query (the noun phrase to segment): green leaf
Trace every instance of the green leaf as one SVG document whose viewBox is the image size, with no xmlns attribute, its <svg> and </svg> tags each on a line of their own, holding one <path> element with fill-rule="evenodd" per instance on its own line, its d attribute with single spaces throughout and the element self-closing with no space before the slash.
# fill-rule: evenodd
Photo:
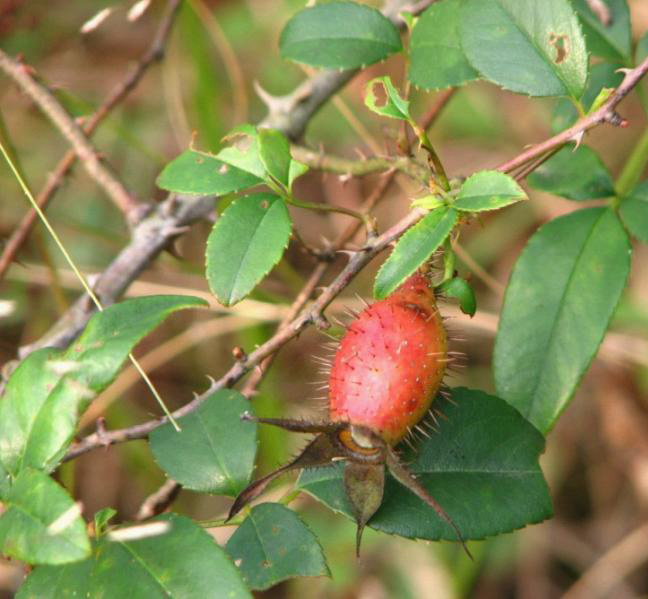
<svg viewBox="0 0 648 599">
<path fill-rule="evenodd" d="M 259 177 L 224 162 L 209 154 L 189 149 L 165 166 L 157 180 L 157 184 L 160 188 L 179 193 L 207 195 L 221 195 L 246 189 L 263 182 Z"/>
<path fill-rule="evenodd" d="M 293 159 L 290 163 L 289 171 L 288 184 L 288 188 L 292 189 L 294 181 L 298 178 L 305 174 L 310 169 L 307 165 Z"/>
<path fill-rule="evenodd" d="M 476 311 L 476 297 L 473 289 L 467 281 L 459 277 L 455 277 L 439 286 L 439 291 L 446 296 L 458 299 L 461 311 L 466 314 L 472 317 Z"/>
<path fill-rule="evenodd" d="M 223 140 L 229 141 L 230 145 L 225 147 L 218 152 L 216 158 L 261 180 L 266 180 L 267 176 L 266 168 L 261 159 L 258 133 L 255 127 L 249 124 L 242 124 L 233 129 Z"/>
<path fill-rule="evenodd" d="M 562 95 L 580 98 L 586 84 L 588 60 L 585 44 L 578 20 L 567 0 L 477 0 L 467 0 L 462 8 L 461 29 L 461 40 L 464 51 L 469 61 L 484 77 L 506 89 L 535 96 L 558 96 Z"/>
<path fill-rule="evenodd" d="M 467 60 L 460 43 L 459 28 L 461 9 L 461 0 L 443 0 L 435 3 L 426 9 L 417 21 L 411 34 L 409 79 L 413 84 L 429 90 L 436 90 L 463 84 L 480 76 Z"/>
<path fill-rule="evenodd" d="M 404 280 L 417 270 L 443 243 L 450 233 L 457 222 L 458 212 L 452 208 L 442 207 L 429 213 L 403 235 L 390 255 L 380 268 L 374 284 L 374 298 L 379 299 L 385 298 L 404 282 Z"/>
<path fill-rule="evenodd" d="M 94 517 L 94 521 L 95 535 L 98 537 L 102 536 L 106 531 L 108 526 L 108 522 L 117 514 L 117 510 L 110 507 L 107 507 L 102 509 L 95 513 Z"/>
<path fill-rule="evenodd" d="M 169 423 L 151 432 L 150 445 L 156 461 L 167 474 L 186 488 L 198 491 L 235 496 L 246 486 L 252 473 L 257 444 L 256 423 L 241 420 L 241 414 L 251 410 L 250 402 L 235 390 L 224 389 L 216 392 L 204 401 L 195 411 L 180 419 L 181 432 L 177 432 Z"/>
<path fill-rule="evenodd" d="M 514 530 L 552 516 L 551 499 L 537 460 L 544 449 L 544 438 L 521 415 L 502 400 L 479 391 L 457 388 L 452 390 L 452 402 L 441 406 L 446 418 L 439 420 L 438 432 L 415 442 L 414 452 L 403 447 L 403 461 L 454 521 L 465 539 L 479 539 Z M 454 531 L 426 504 L 388 475 L 382 505 L 367 525 L 377 530 L 410 538 L 457 540 Z M 330 507 L 350 517 L 351 509 L 343 489 L 341 464 L 333 467 L 304 471 L 297 485 Z"/>
<path fill-rule="evenodd" d="M 258 134 L 259 156 L 268 174 L 286 188 L 289 184 L 290 167 L 291 163 L 290 144 L 286 137 L 278 131 L 270 129 L 259 129 Z"/>
<path fill-rule="evenodd" d="M 85 559 L 90 553 L 90 543 L 79 508 L 65 490 L 43 472 L 27 468 L 18 475 L 4 502 L 7 509 L 0 518 L 0 547 L 3 554 L 32 564 L 37 563 L 60 564 Z"/>
<path fill-rule="evenodd" d="M 612 60 L 620 60 L 629 64 L 631 56 L 631 38 L 630 15 L 626 0 L 601 0 L 609 8 L 611 19 L 609 24 L 604 25 L 597 15 L 591 10 L 587 0 L 571 0 L 579 18 L 585 35 L 588 51 L 597 56 Z"/>
<path fill-rule="evenodd" d="M 0 403 L 0 461 L 8 473 L 15 477 L 25 466 L 50 471 L 57 465 L 71 441 L 75 431 L 78 417 L 90 401 L 113 380 L 135 344 L 172 313 L 179 310 L 207 305 L 204 300 L 189 296 L 151 296 L 127 300 L 109 307 L 93 316 L 80 337 L 65 351 L 43 349 L 33 353 L 23 361 L 10 378 L 3 399 Z"/>
<path fill-rule="evenodd" d="M 265 193 L 247 196 L 234 201 L 217 221 L 208 239 L 206 258 L 206 275 L 211 290 L 223 305 L 229 306 L 243 299 L 265 276 L 280 260 L 289 242 L 292 224 L 286 205 L 282 199 L 274 195 Z"/>
<path fill-rule="evenodd" d="M 225 599 L 252 599 L 238 572 L 223 549 L 218 546 L 210 535 L 188 518 L 175 514 L 165 514 L 140 527 L 142 538 L 135 540 L 118 540 L 124 529 L 111 532 L 97 541 L 92 558 L 63 567 L 43 566 L 33 571 L 18 592 L 17 599 L 57 599 L 78 597 L 107 598 L 133 597 L 140 598 L 202 599 L 206 597 L 217 597 Z M 167 524 L 168 529 L 160 531 L 153 529 Z M 145 537 L 148 528 L 152 536 Z"/>
<path fill-rule="evenodd" d="M 409 102 L 403 99 L 393 85 L 389 76 L 373 78 L 366 86 L 365 100 L 365 105 L 374 112 L 382 116 L 408 121 L 411 121 L 409 110 Z M 376 96 L 376 88 L 381 87 L 385 96 L 383 104 L 378 105 L 379 100 Z"/>
<path fill-rule="evenodd" d="M 612 89 L 617 87 L 623 79 L 623 73 L 617 71 L 622 65 L 618 63 L 612 63 L 604 62 L 594 65 L 590 70 L 590 74 L 586 89 L 581 99 L 581 103 L 586 111 L 590 111 L 596 99 L 600 94 L 603 89 Z M 552 116 L 552 131 L 557 132 L 562 131 L 575 123 L 580 116 L 575 106 L 569 99 L 561 98 L 556 103 Z"/>
<path fill-rule="evenodd" d="M 571 146 L 565 146 L 526 178 L 531 187 L 570 199 L 578 201 L 613 196 L 615 193 L 613 180 L 608 170 L 601 160 L 597 153 L 587 146 L 579 146 L 576 150 Z"/>
<path fill-rule="evenodd" d="M 454 208 L 463 211 L 476 212 L 497 209 L 528 198 L 526 194 L 513 178 L 503 173 L 496 171 L 481 171 L 470 176 L 462 185 L 456 200 L 452 204 Z"/>
<path fill-rule="evenodd" d="M 579 382 L 598 350 L 626 283 L 630 264 L 630 244 L 619 220 L 612 210 L 597 207 L 571 213 L 545 224 L 531 238 L 514 267 L 506 293 L 494 349 L 494 371 L 498 395 L 513 405 L 544 434 L 550 429 L 573 395 Z"/>
<path fill-rule="evenodd" d="M 245 581 L 250 588 L 256 590 L 264 590 L 286 579 L 301 576 L 330 576 L 324 555 L 316 537 L 293 511 L 277 503 L 265 503 L 253 507 L 249 515 L 235 532 L 226 545 L 226 550 L 238 565 Z"/>
<path fill-rule="evenodd" d="M 627 197 L 623 199 L 620 205 L 620 215 L 623 222 L 632 235 L 645 243 L 648 243 L 648 181 L 644 181 L 633 190 Z"/>
<path fill-rule="evenodd" d="M 324 4 L 318 4 L 300 11 L 288 21 L 281 34 L 280 41 L 280 53 L 283 58 L 317 67 L 336 68 L 359 68 L 377 62 L 402 49 L 400 34 L 393 24 L 378 11 L 370 7 L 352 2 L 332 2 Z"/>
</svg>

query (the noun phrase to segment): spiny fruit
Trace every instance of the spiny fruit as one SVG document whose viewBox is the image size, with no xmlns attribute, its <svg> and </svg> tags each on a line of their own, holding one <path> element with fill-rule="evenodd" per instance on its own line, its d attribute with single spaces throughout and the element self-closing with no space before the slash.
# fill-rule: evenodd
<svg viewBox="0 0 648 599">
<path fill-rule="evenodd" d="M 229 519 L 261 493 L 273 479 L 289 470 L 320 466 L 339 460 L 345 460 L 344 484 L 358 527 L 356 545 L 359 553 L 362 530 L 382 503 L 386 465 L 393 477 L 435 510 L 437 514 L 453 528 L 459 540 L 463 543 L 460 531 L 442 508 L 400 461 L 393 447 L 407 436 L 410 430 L 425 418 L 438 391 L 448 362 L 447 337 L 435 300 L 425 275 L 418 273 L 411 277 L 388 298 L 369 306 L 357 316 L 339 345 L 329 377 L 329 422 L 319 422 L 257 418 L 258 422 L 276 425 L 292 431 L 319 433 L 294 460 L 248 486 L 236 499 L 229 513 Z"/>
<path fill-rule="evenodd" d="M 425 276 L 418 274 L 410 278 L 391 296 L 368 307 L 353 322 L 341 342 L 335 357 L 329 380 L 329 405 L 330 417 L 333 422 L 347 422 L 365 426 L 378 434 L 390 445 L 395 445 L 426 415 L 442 381 L 447 360 L 447 337 L 434 295 Z"/>
</svg>

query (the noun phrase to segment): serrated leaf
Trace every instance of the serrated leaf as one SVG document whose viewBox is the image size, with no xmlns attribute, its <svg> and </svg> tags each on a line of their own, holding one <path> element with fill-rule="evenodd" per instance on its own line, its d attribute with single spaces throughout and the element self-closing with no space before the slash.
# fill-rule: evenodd
<svg viewBox="0 0 648 599">
<path fill-rule="evenodd" d="M 620 215 L 625 225 L 632 235 L 645 243 L 648 243 L 648 181 L 644 181 L 635 188 L 627 197 L 623 199 L 620 205 Z"/>
<path fill-rule="evenodd" d="M 288 187 L 291 161 L 290 144 L 286 137 L 278 131 L 270 129 L 259 129 L 258 134 L 259 157 L 269 175 L 285 187 Z"/>
<path fill-rule="evenodd" d="M 330 576 L 324 555 L 316 537 L 293 511 L 277 503 L 265 503 L 253 507 L 249 515 L 230 538 L 226 546 L 226 550 L 238 566 L 246 583 L 252 590 L 264 590 L 284 580 L 299 576 Z"/>
<path fill-rule="evenodd" d="M 513 405 L 543 433 L 549 431 L 573 395 L 579 382 L 598 350 L 626 283 L 630 264 L 630 244 L 619 220 L 612 210 L 599 207 L 577 211 L 544 224 L 532 237 L 514 267 L 506 293 L 494 349 L 494 372 L 498 395 Z"/>
<path fill-rule="evenodd" d="M 506 89 L 534 96 L 569 96 L 580 99 L 586 84 L 588 60 L 585 44 L 578 20 L 568 0 L 546 0 L 542 2 L 535 0 L 467 0 L 462 8 L 461 25 L 461 43 L 468 60 L 484 77 Z"/>
<path fill-rule="evenodd" d="M 290 238 L 292 225 L 289 213 L 283 200 L 277 196 L 265 193 L 246 196 L 234 201 L 217 221 L 208 239 L 206 258 L 206 275 L 211 290 L 222 304 L 229 306 L 243 299 L 265 276 L 281 258 Z"/>
<path fill-rule="evenodd" d="M 593 55 L 612 60 L 620 60 L 626 63 L 630 61 L 631 45 L 631 38 L 630 15 L 626 0 L 600 0 L 608 7 L 611 18 L 609 24 L 604 24 L 601 20 L 592 10 L 586 0 L 571 0 L 582 25 L 588 49 Z"/>
<path fill-rule="evenodd" d="M 457 209 L 463 211 L 476 212 L 496 209 L 527 199 L 525 192 L 512 177 L 497 171 L 482 171 L 472 175 L 462 184 L 457 197 L 452 206 Z"/>
<path fill-rule="evenodd" d="M 480 391 L 457 388 L 452 390 L 452 402 L 440 406 L 446 418 L 438 420 L 438 432 L 415 442 L 414 452 L 403 447 L 403 461 L 454 521 L 466 540 L 479 539 L 513 530 L 544 520 L 552 515 L 551 499 L 537 460 L 544 449 L 544 438 L 519 413 L 503 401 Z M 434 510 L 388 475 L 382 505 L 367 525 L 374 529 L 411 538 L 456 540 L 456 535 Z M 329 468 L 303 471 L 297 486 L 350 518 L 351 510 L 342 485 L 342 469 L 340 465 Z"/>
<path fill-rule="evenodd" d="M 459 305 L 462 312 L 472 317 L 476 311 L 476 297 L 473 289 L 467 281 L 459 277 L 455 277 L 439 286 L 439 291 L 447 297 L 455 298 L 459 301 Z"/>
<path fill-rule="evenodd" d="M 558 152 L 527 177 L 527 182 L 531 187 L 570 199 L 578 201 L 613 196 L 615 193 L 613 180 L 608 170 L 596 152 L 586 146 L 581 145 L 576 150 L 571 146 L 566 146 Z"/>
<path fill-rule="evenodd" d="M 155 429 L 150 435 L 150 447 L 157 462 L 168 475 L 186 488 L 202 492 L 236 496 L 248 483 L 253 470 L 257 444 L 256 423 L 240 420 L 243 413 L 251 410 L 250 402 L 235 390 L 224 389 L 216 392 L 208 398 L 193 412 L 178 420 L 182 430 L 178 432 L 169 424 Z"/>
<path fill-rule="evenodd" d="M 17 599 L 56 599 L 85 597 L 167 599 L 202 599 L 206 597 L 219 597 L 230 599 L 252 599 L 238 572 L 223 549 L 219 547 L 210 535 L 188 518 L 175 514 L 165 514 L 140 527 L 142 538 L 128 541 L 111 540 L 112 532 L 97 541 L 91 559 L 61 567 L 47 566 L 38 567 L 29 576 L 17 594 Z M 168 524 L 166 531 L 159 532 L 150 527 L 163 525 Z M 145 536 L 149 529 L 152 536 Z"/>
<path fill-rule="evenodd" d="M 79 508 L 65 490 L 43 472 L 28 468 L 21 471 L 4 500 L 6 510 L 0 517 L 0 551 L 5 555 L 33 564 L 61 564 L 86 558 L 90 553 L 90 543 Z"/>
<path fill-rule="evenodd" d="M 318 4 L 300 11 L 288 21 L 281 34 L 280 41 L 280 53 L 283 58 L 317 67 L 336 68 L 358 68 L 377 62 L 402 49 L 400 34 L 393 24 L 378 11 L 368 6 L 351 2 L 332 2 L 324 4 Z"/>
<path fill-rule="evenodd" d="M 390 255 L 380 268 L 374 284 L 374 298 L 383 299 L 391 293 L 422 265 L 443 243 L 454 227 L 458 218 L 457 211 L 452 208 L 442 207 L 429 213 L 403 235 Z"/>
<path fill-rule="evenodd" d="M 81 336 L 65 351 L 46 349 L 36 351 L 23 361 L 10 378 L 0 405 L 0 461 L 10 475 L 15 476 L 26 466 L 49 471 L 57 465 L 71 441 L 76 428 L 78 416 L 92 398 L 112 381 L 135 344 L 172 313 L 178 310 L 207 305 L 203 299 L 187 296 L 151 296 L 126 300 L 92 316 Z"/>
<path fill-rule="evenodd" d="M 620 84 L 623 79 L 623 74 L 616 71 L 623 65 L 616 63 L 602 62 L 591 67 L 586 89 L 581 98 L 581 103 L 586 111 L 591 111 L 593 105 L 599 95 L 604 88 L 615 88 Z M 569 127 L 577 121 L 580 116 L 574 104 L 568 99 L 562 98 L 557 101 L 552 116 L 552 129 L 555 133 L 561 131 Z"/>
<path fill-rule="evenodd" d="M 393 85 L 389 76 L 377 77 L 369 81 L 366 87 L 365 98 L 365 105 L 374 112 L 382 116 L 408 121 L 412 120 L 409 113 L 409 102 L 403 99 Z M 376 95 L 376 90 L 379 86 L 382 88 L 384 95 L 384 103 L 378 104 L 379 100 Z"/>
<path fill-rule="evenodd" d="M 292 159 L 290 163 L 289 171 L 288 184 L 288 188 L 292 189 L 294 181 L 298 178 L 305 174 L 310 169 L 307 165 L 300 162 L 296 160 Z"/>
<path fill-rule="evenodd" d="M 408 72 L 408 78 L 413 84 L 428 90 L 436 90 L 463 84 L 469 81 L 476 79 L 479 75 L 466 58 L 460 43 L 459 30 L 461 11 L 461 0 L 443 0 L 433 4 L 424 11 L 417 21 L 412 31 L 410 45 L 410 66 Z"/>
<path fill-rule="evenodd" d="M 182 194 L 221 195 L 242 190 L 263 182 L 261 178 L 224 162 L 209 154 L 192 150 L 187 150 L 165 166 L 157 180 L 157 187 Z"/>
<path fill-rule="evenodd" d="M 267 178 L 267 174 L 266 169 L 261 159 L 260 152 L 258 133 L 255 127 L 249 124 L 242 124 L 233 129 L 223 140 L 231 143 L 219 151 L 216 158 L 259 179 L 264 180 Z"/>
</svg>

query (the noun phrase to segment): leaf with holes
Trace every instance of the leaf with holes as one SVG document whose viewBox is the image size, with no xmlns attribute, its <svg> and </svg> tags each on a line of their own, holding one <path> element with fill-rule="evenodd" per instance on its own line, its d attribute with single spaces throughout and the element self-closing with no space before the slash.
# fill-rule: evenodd
<svg viewBox="0 0 648 599">
<path fill-rule="evenodd" d="M 230 142 L 230 144 L 219 151 L 216 158 L 260 180 L 265 180 L 267 177 L 266 169 L 261 159 L 258 135 L 257 129 L 253 125 L 247 124 L 241 124 L 233 129 L 223 140 Z"/>
<path fill-rule="evenodd" d="M 408 121 L 412 121 L 409 112 L 409 102 L 403 99 L 393 85 L 389 76 L 373 78 L 366 86 L 365 100 L 365 105 L 374 112 L 382 116 Z M 376 89 L 381 87 L 385 97 L 384 103 L 378 103 L 380 102 L 376 95 Z"/>
<path fill-rule="evenodd" d="M 391 293 L 412 274 L 440 247 L 450 234 L 458 219 L 457 211 L 452 208 L 442 207 L 429 213 L 403 235 L 390 255 L 380 268 L 374 284 L 374 298 L 383 299 Z"/>
<path fill-rule="evenodd" d="M 301 576 L 330 576 L 324 555 L 316 537 L 293 511 L 277 503 L 265 503 L 254 507 L 226 544 L 226 550 L 239 567 L 246 583 L 252 590 L 264 590 L 286 579 Z"/>
<path fill-rule="evenodd" d="M 609 22 L 603 23 L 599 15 L 595 14 L 587 0 L 571 0 L 581 22 L 586 40 L 588 50 L 594 55 L 611 60 L 619 60 L 629 65 L 631 58 L 631 31 L 629 10 L 626 0 L 600 0 L 609 11 Z"/>
<path fill-rule="evenodd" d="M 578 20 L 568 0 L 477 0 L 467 0 L 462 7 L 460 34 L 462 46 L 469 61 L 484 77 L 506 89 L 535 96 L 569 96 L 578 99 L 582 95 L 587 78 L 588 59 L 584 40 Z"/>
<path fill-rule="evenodd" d="M 525 192 L 512 177 L 497 171 L 482 171 L 472 175 L 462 184 L 457 197 L 452 206 L 458 210 L 472 212 L 477 212 L 496 209 L 527 199 Z"/>
<path fill-rule="evenodd" d="M 250 402 L 235 390 L 218 390 L 203 402 L 196 410 L 178 420 L 182 430 L 178 433 L 169 423 L 156 429 L 150 435 L 150 446 L 154 457 L 160 466 L 168 475 L 186 488 L 197 491 L 234 496 L 238 494 L 249 481 L 253 468 L 257 444 L 256 423 L 241 420 L 242 413 L 251 410 Z"/>
<path fill-rule="evenodd" d="M 65 351 L 42 349 L 35 352 L 22 362 L 10 378 L 0 405 L 0 463 L 13 478 L 26 466 L 50 471 L 58 464 L 70 443 L 76 429 L 78 416 L 93 397 L 110 384 L 135 344 L 172 313 L 182 309 L 206 306 L 205 300 L 189 296 L 151 296 L 127 300 L 109 307 L 93 316 L 80 337 Z"/>
<path fill-rule="evenodd" d="M 410 66 L 408 72 L 408 78 L 413 84 L 428 90 L 436 90 L 463 84 L 477 78 L 479 75 L 466 58 L 460 43 L 459 28 L 461 13 L 461 0 L 443 0 L 430 5 L 418 19 L 412 31 L 410 45 Z"/>
<path fill-rule="evenodd" d="M 163 189 L 184 194 L 221 195 L 242 190 L 256 185 L 263 182 L 260 178 L 250 173 L 223 162 L 214 156 L 193 150 L 187 150 L 168 164 L 162 171 L 157 180 L 157 185 Z"/>
<path fill-rule="evenodd" d="M 622 220 L 630 233 L 643 242 L 648 244 L 648 181 L 644 181 L 633 190 L 627 197 L 622 199 L 620 206 L 620 215 Z"/>
<path fill-rule="evenodd" d="M 402 49 L 400 34 L 394 25 L 378 11 L 373 8 L 353 2 L 331 2 L 313 6 L 300 11 L 288 21 L 281 34 L 280 41 L 280 53 L 283 58 L 318 67 L 351 69 L 362 67 L 377 62 Z"/>
<path fill-rule="evenodd" d="M 576 149 L 567 145 L 528 176 L 527 181 L 531 187 L 573 200 L 579 201 L 613 196 L 615 193 L 613 180 L 608 170 L 596 152 L 586 146 L 581 146 Z"/>
<path fill-rule="evenodd" d="M 215 596 L 230 599 L 253 599 L 236 568 L 227 555 L 207 532 L 188 518 L 175 514 L 166 514 L 144 524 L 111 532 L 96 541 L 92 558 L 65 566 L 42 566 L 35 569 L 27 578 L 17 594 L 17 599 L 59 599 L 65 597 L 140 597 L 148 599 L 201 599 Z M 134 536 L 131 540 L 126 539 L 129 533 Z"/>
<path fill-rule="evenodd" d="M 217 221 L 208 239 L 206 258 L 206 275 L 211 290 L 222 304 L 228 306 L 236 303 L 248 295 L 281 258 L 290 238 L 292 225 L 289 213 L 283 199 L 271 194 L 254 194 L 234 201 Z"/>
<path fill-rule="evenodd" d="M 86 558 L 90 553 L 90 543 L 80 509 L 64 489 L 43 472 L 28 468 L 21 471 L 4 500 L 6 510 L 0 517 L 0 549 L 3 554 L 33 564 L 61 564 Z"/>
<path fill-rule="evenodd" d="M 500 399 L 475 390 L 456 388 L 452 390 L 452 403 L 445 403 L 441 408 L 446 417 L 438 421 L 438 433 L 416 440 L 414 450 L 402 449 L 403 459 L 417 478 L 455 522 L 465 539 L 480 539 L 510 531 L 544 520 L 552 515 L 551 499 L 537 459 L 544 449 L 544 438 L 516 410 Z M 456 540 L 455 532 L 435 511 L 403 486 L 388 475 L 382 505 L 368 523 L 370 528 L 410 538 Z M 341 464 L 332 467 L 303 471 L 297 485 L 333 509 L 351 517 L 351 510 L 343 485 Z"/>
<path fill-rule="evenodd" d="M 629 270 L 631 246 L 617 215 L 609 209 L 599 207 L 578 211 L 556 219 L 542 226 L 531 238 L 515 265 L 507 288 L 496 339 L 494 354 L 494 372 L 498 395 L 510 403 L 543 433 L 548 432 L 573 395 L 578 384 L 598 350 L 625 286 Z"/>
</svg>

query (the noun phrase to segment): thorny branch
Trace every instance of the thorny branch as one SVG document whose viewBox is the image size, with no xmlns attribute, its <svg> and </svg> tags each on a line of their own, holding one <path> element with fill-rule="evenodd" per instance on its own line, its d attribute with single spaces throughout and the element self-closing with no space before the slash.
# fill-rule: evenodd
<svg viewBox="0 0 648 599">
<path fill-rule="evenodd" d="M 182 0 L 169 0 L 162 18 L 151 44 L 145 53 L 131 69 L 123 80 L 117 83 L 108 96 L 92 115 L 85 119 L 81 129 L 89 137 L 114 108 L 121 103 L 138 84 L 151 65 L 163 58 L 165 47 Z M 7 241 L 0 257 L 0 280 L 1 280 L 31 231 L 37 217 L 35 210 L 31 208 Z M 65 177 L 76 162 L 77 154 L 74 150 L 68 150 L 48 178 L 47 182 L 35 198 L 39 208 L 44 209 L 62 184 Z"/>
<path fill-rule="evenodd" d="M 326 322 L 323 312 L 330 302 L 346 287 L 368 262 L 419 220 L 425 214 L 419 210 L 414 210 L 380 236 L 370 239 L 362 250 L 352 255 L 346 267 L 312 304 L 310 308 L 297 317 L 288 325 L 280 328 L 274 336 L 242 360 L 236 361 L 225 375 L 211 384 L 207 391 L 173 413 L 176 419 L 194 411 L 208 396 L 220 389 L 233 386 L 248 372 L 277 351 L 290 340 L 295 337 L 307 326 L 312 324 L 325 328 Z M 615 107 L 638 83 L 648 69 L 648 58 L 637 67 L 626 72 L 626 77 L 604 105 L 594 113 L 583 118 L 566 131 L 523 152 L 519 156 L 500 166 L 499 170 L 508 171 L 519 167 L 596 126 L 606 122 L 616 122 L 618 118 Z M 126 428 L 106 432 L 99 438 L 97 434 L 89 435 L 71 447 L 66 456 L 66 460 L 72 459 L 97 447 L 146 437 L 151 431 L 167 421 L 164 417 Z"/>
</svg>

